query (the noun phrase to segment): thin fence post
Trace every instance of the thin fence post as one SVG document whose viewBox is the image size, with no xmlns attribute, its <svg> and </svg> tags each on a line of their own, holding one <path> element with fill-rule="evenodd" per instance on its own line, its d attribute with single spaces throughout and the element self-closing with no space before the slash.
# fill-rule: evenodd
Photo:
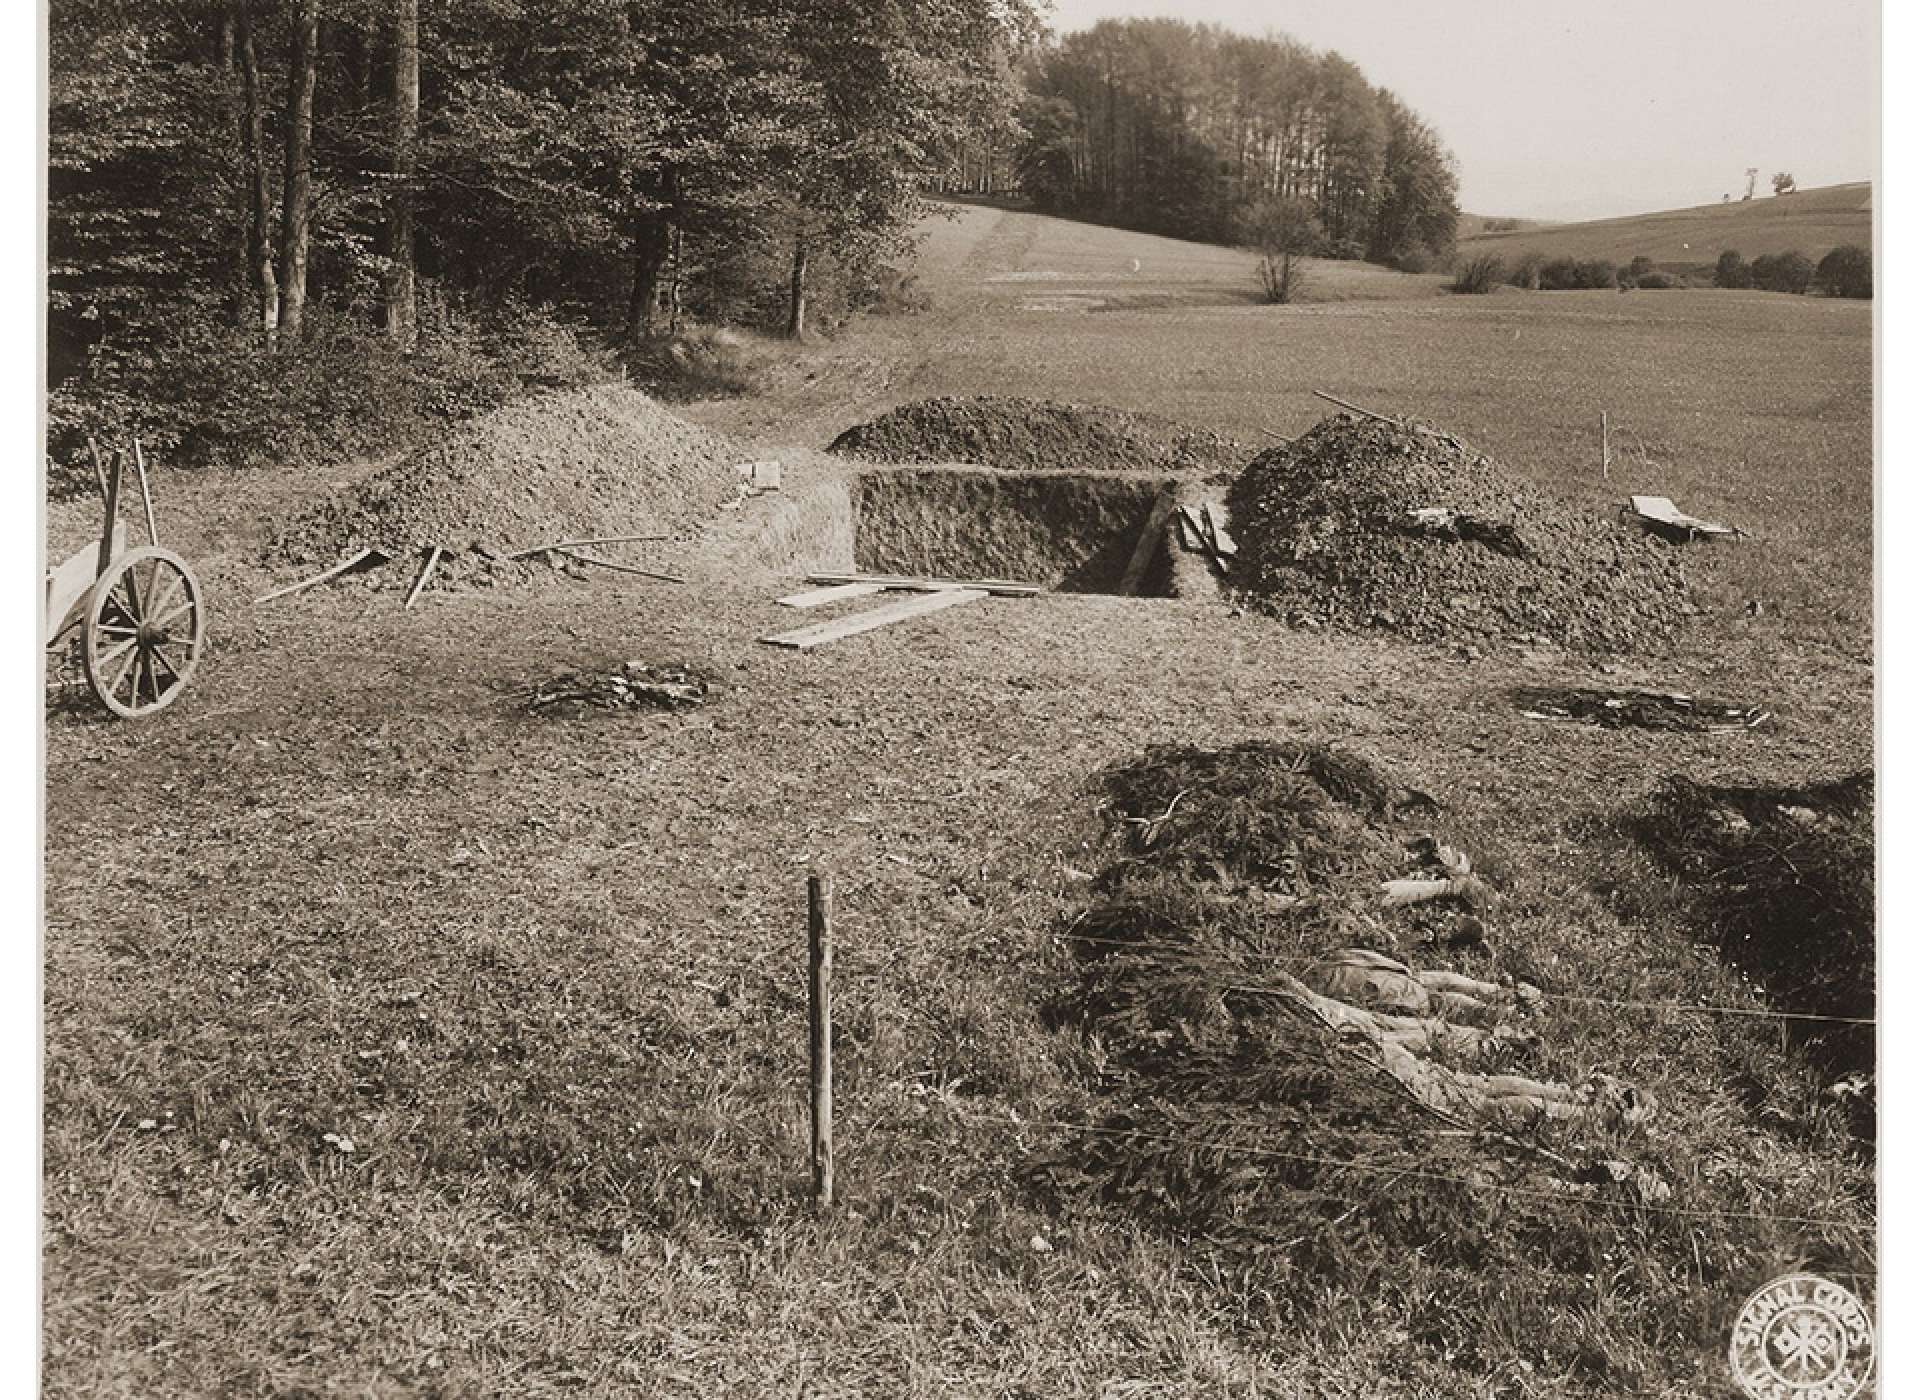
<svg viewBox="0 0 1920 1400">
<path fill-rule="evenodd" d="M 815 1201 L 818 1206 L 831 1206 L 834 1198 L 831 973 L 832 969 L 832 877 L 816 874 L 808 878 L 809 958 L 810 1103 L 811 1161 Z"/>
<path fill-rule="evenodd" d="M 1608 417 L 1604 409 L 1601 414 L 1601 421 L 1603 442 L 1602 455 L 1602 466 L 1603 480 L 1610 479 L 1610 443 Z"/>
</svg>

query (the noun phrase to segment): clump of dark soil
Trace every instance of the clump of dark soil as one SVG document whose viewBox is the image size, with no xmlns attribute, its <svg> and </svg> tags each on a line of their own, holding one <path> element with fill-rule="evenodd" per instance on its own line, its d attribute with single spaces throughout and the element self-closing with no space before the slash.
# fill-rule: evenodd
<svg viewBox="0 0 1920 1400">
<path fill-rule="evenodd" d="M 687 535 L 712 519 L 722 503 L 736 495 L 739 479 L 734 465 L 746 457 L 729 439 L 687 423 L 635 390 L 616 386 L 554 393 L 523 400 L 466 424 L 439 442 L 402 458 L 343 496 L 289 521 L 269 546 L 269 560 L 324 565 L 368 547 L 400 560 L 433 546 L 483 558 L 568 539 L 631 534 Z"/>
<path fill-rule="evenodd" d="M 714 677 L 699 667 L 678 663 L 649 663 L 631 659 L 621 664 L 565 673 L 535 685 L 525 699 L 526 708 L 532 712 L 575 717 L 589 710 L 616 711 L 660 710 L 676 711 L 702 706 L 718 688 Z"/>
<path fill-rule="evenodd" d="M 1666 871 L 1680 878 L 1676 896 L 1689 923 L 1715 941 L 1723 957 L 1764 990 L 1779 1009 L 1814 1016 L 1869 1018 L 1875 1016 L 1875 858 L 1872 775 L 1864 772 L 1810 785 L 1713 786 L 1674 774 L 1627 817 L 1628 828 Z M 1874 1027 L 1813 1021 L 1794 1026 L 1818 1061 L 1840 1073 L 1871 1073 L 1875 1063 Z"/>
<path fill-rule="evenodd" d="M 1172 420 L 1110 408 L 1008 397 L 936 397 L 906 404 L 870 422 L 847 430 L 829 444 L 829 452 L 885 463 L 961 463 L 1015 470 L 1142 471 L 1175 474 L 1214 474 L 1238 471 L 1252 450 L 1228 438 Z"/>
<path fill-rule="evenodd" d="M 1229 489 L 1227 500 L 1239 546 L 1235 582 L 1263 609 L 1298 622 L 1352 629 L 1381 629 L 1421 640 L 1545 641 L 1577 650 L 1613 652 L 1653 647 L 1670 640 L 1692 608 L 1678 551 L 1595 513 L 1562 502 L 1443 436 L 1418 428 L 1340 415 L 1325 420 L 1300 438 L 1257 455 Z"/>
<path fill-rule="evenodd" d="M 1513 690 L 1512 699 L 1528 717 L 1590 723 L 1608 729 L 1632 727 L 1677 732 L 1717 733 L 1753 729 L 1771 717 L 1762 707 L 1721 699 L 1632 689 L 1606 690 L 1586 687 L 1522 686 Z"/>
</svg>

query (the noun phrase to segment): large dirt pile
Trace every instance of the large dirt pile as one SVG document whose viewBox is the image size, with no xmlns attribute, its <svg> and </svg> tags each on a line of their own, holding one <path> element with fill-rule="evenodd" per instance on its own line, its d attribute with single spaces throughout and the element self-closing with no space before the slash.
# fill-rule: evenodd
<svg viewBox="0 0 1920 1400">
<path fill-rule="evenodd" d="M 346 494 L 290 521 L 269 548 L 277 560 L 324 564 L 369 547 L 398 558 L 435 545 L 461 554 L 474 548 L 502 553 L 567 539 L 626 534 L 683 535 L 711 520 L 740 485 L 735 466 L 750 455 L 727 439 L 678 419 L 640 392 L 616 386 L 541 395 L 518 402 L 464 425 L 440 442 L 403 458 Z"/>
<path fill-rule="evenodd" d="M 1691 608 L 1678 552 L 1589 508 L 1575 508 L 1502 471 L 1494 462 L 1428 430 L 1343 416 L 1329 417 L 1299 439 L 1256 456 L 1230 488 L 1227 499 L 1239 548 L 1235 581 L 1266 610 L 1300 621 L 1352 628 L 1381 628 L 1422 640 L 1498 639 L 1553 642 L 1578 650 L 1622 652 L 1668 639 Z"/>
<path fill-rule="evenodd" d="M 1008 397 L 937 397 L 906 404 L 868 423 L 846 430 L 829 445 L 829 452 L 885 463 L 962 463 L 1017 470 L 1118 470 L 1208 474 L 1238 471 L 1252 450 L 1230 439 L 1171 420 L 1109 408 Z"/>
</svg>

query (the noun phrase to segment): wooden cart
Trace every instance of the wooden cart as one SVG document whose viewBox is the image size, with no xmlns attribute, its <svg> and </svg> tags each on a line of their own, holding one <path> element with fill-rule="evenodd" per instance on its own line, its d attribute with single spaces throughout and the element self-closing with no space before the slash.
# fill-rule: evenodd
<svg viewBox="0 0 1920 1400">
<path fill-rule="evenodd" d="M 138 439 L 133 440 L 132 457 L 141 491 L 149 544 L 128 550 L 125 526 L 119 520 L 124 458 L 117 450 L 105 471 L 92 441 L 88 445 L 106 510 L 101 537 L 47 572 L 45 586 L 44 644 L 51 649 L 79 628 L 84 670 L 90 688 L 108 710 L 124 718 L 144 717 L 167 707 L 182 693 L 197 666 L 205 640 L 205 616 L 199 583 L 183 558 L 159 546 L 150 489 Z"/>
</svg>

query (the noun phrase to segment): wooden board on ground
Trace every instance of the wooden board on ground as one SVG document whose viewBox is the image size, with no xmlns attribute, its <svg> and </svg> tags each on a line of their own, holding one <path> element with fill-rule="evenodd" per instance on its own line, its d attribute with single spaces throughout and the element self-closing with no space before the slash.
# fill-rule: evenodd
<svg viewBox="0 0 1920 1400">
<path fill-rule="evenodd" d="M 978 601 L 990 596 L 987 590 L 979 588 L 944 588 L 920 597 L 903 600 L 830 621 L 760 638 L 763 643 L 800 650 L 805 650 L 852 635 L 962 604 Z"/>
<path fill-rule="evenodd" d="M 255 605 L 312 588 L 364 564 L 375 564 L 386 561 L 388 556 L 376 549 L 368 548 L 344 559 L 320 573 L 262 595 L 252 600 Z"/>
<path fill-rule="evenodd" d="M 1116 589 L 1117 593 L 1124 596 L 1136 593 L 1140 582 L 1157 548 L 1165 536 L 1168 522 L 1176 507 L 1176 487 L 1168 483 L 1155 498 L 1129 561 Z"/>
<path fill-rule="evenodd" d="M 1736 528 L 1703 520 L 1681 512 L 1670 499 L 1663 496 L 1630 496 L 1628 510 L 1643 521 L 1668 530 L 1693 535 L 1723 536 L 1740 534 Z"/>
<path fill-rule="evenodd" d="M 957 589 L 980 590 L 1002 597 L 1033 597 L 1044 591 L 1040 585 L 1007 580 L 985 579 L 972 580 L 940 579 L 927 577 L 857 573 L 815 572 L 807 575 L 808 582 L 819 584 L 874 584 L 886 589 L 933 592 Z"/>
<path fill-rule="evenodd" d="M 848 599 L 871 595 L 885 590 L 886 585 L 875 583 L 846 583 L 815 588 L 781 597 L 774 601 L 784 606 L 800 609 L 808 609 Z"/>
</svg>

